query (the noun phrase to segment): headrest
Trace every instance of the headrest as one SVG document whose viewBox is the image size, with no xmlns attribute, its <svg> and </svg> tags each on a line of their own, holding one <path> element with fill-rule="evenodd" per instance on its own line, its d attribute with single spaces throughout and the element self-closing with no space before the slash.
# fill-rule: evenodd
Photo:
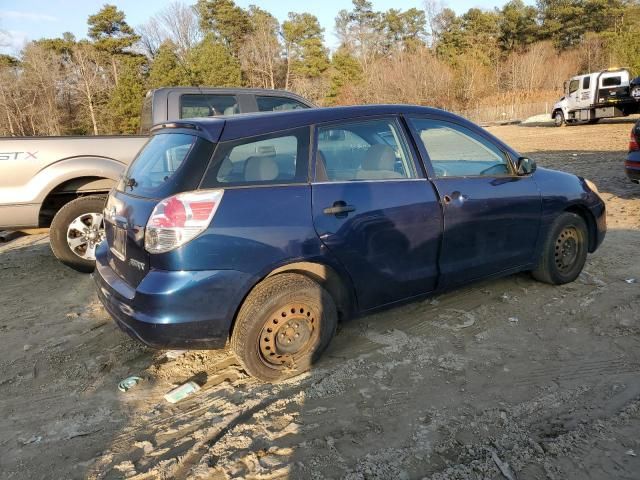
<svg viewBox="0 0 640 480">
<path fill-rule="evenodd" d="M 246 159 L 244 170 L 244 175 L 245 181 L 251 182 L 266 181 L 270 181 L 275 179 L 278 177 L 279 171 L 278 165 L 272 157 L 262 156 L 253 156 Z"/>
<path fill-rule="evenodd" d="M 362 162 L 361 170 L 375 170 L 394 171 L 395 161 L 396 160 L 394 151 L 390 146 L 381 144 L 373 144 L 367 151 Z"/>
</svg>

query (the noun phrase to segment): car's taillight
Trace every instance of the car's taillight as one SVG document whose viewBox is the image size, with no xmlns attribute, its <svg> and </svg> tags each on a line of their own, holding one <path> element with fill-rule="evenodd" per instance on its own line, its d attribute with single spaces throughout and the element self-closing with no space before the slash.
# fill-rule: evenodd
<svg viewBox="0 0 640 480">
<path fill-rule="evenodd" d="M 640 150 L 640 146 L 638 143 L 637 139 L 633 130 L 630 134 L 629 145 L 629 151 L 638 151 Z"/>
<path fill-rule="evenodd" d="M 188 242 L 193 239 L 208 227 L 223 197 L 224 190 L 204 190 L 181 193 L 167 198 L 156 205 L 147 223 L 145 231 L 145 249 L 150 253 L 163 253 L 174 249 Z"/>
</svg>

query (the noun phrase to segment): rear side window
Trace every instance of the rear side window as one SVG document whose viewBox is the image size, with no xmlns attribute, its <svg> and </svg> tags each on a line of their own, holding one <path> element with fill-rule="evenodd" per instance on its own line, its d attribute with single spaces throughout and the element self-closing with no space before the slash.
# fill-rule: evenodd
<svg viewBox="0 0 640 480">
<path fill-rule="evenodd" d="M 134 160 L 118 185 L 118 190 L 138 196 L 157 198 L 163 197 L 195 188 L 200 180 L 213 151 L 213 144 L 197 136 L 179 133 L 165 133 L 152 136 Z"/>
<path fill-rule="evenodd" d="M 267 111 L 283 111 L 299 109 L 310 108 L 299 101 L 293 99 L 273 96 L 256 96 L 256 100 L 258 108 L 258 111 L 262 112 Z"/>
<path fill-rule="evenodd" d="M 587 76 L 588 77 L 584 77 L 583 82 L 582 88 L 585 89 L 591 88 L 590 87 L 590 83 L 591 77 Z"/>
<path fill-rule="evenodd" d="M 416 177 L 416 172 L 397 121 L 393 118 L 340 123 L 318 128 L 318 149 L 316 155 L 316 181 L 335 182 L 369 180 L 390 180 Z"/>
<path fill-rule="evenodd" d="M 235 186 L 255 184 L 281 184 L 305 182 L 307 180 L 309 149 L 309 128 L 301 128 L 267 135 L 220 143 L 216 150 L 212 164 L 206 174 L 202 184 L 205 189 L 215 186 Z"/>
<path fill-rule="evenodd" d="M 483 176 L 502 176 L 511 174 L 511 170 L 506 156 L 498 147 L 479 135 L 464 127 L 448 122 L 429 119 L 412 118 L 410 122 L 424 145 L 435 173 L 436 177 Z"/>
<path fill-rule="evenodd" d="M 200 94 L 183 94 L 180 98 L 180 118 L 193 118 L 210 117 L 220 115 L 233 115 L 239 113 L 238 101 L 234 95 Z"/>
<path fill-rule="evenodd" d="M 603 87 L 607 87 L 618 86 L 621 84 L 621 77 L 619 76 L 616 76 L 612 77 L 607 77 L 602 80 L 602 83 Z"/>
<path fill-rule="evenodd" d="M 153 124 L 152 109 L 152 96 L 147 96 L 144 101 L 141 114 L 140 127 L 140 134 L 144 135 L 148 135 L 149 131 Z"/>
</svg>

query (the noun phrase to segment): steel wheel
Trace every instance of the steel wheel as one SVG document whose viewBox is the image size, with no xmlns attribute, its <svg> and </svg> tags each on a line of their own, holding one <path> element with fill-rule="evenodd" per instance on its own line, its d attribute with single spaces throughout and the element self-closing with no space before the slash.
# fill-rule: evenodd
<svg viewBox="0 0 640 480">
<path fill-rule="evenodd" d="M 272 313 L 260 332 L 259 348 L 262 361 L 272 368 L 282 368 L 295 366 L 296 360 L 308 354 L 310 349 L 317 342 L 318 330 L 315 324 L 318 313 L 308 305 L 297 303 L 290 303 L 283 306 Z"/>
<path fill-rule="evenodd" d="M 104 232 L 103 215 L 95 212 L 88 212 L 77 217 L 69 224 L 66 237 L 69 248 L 74 254 L 83 259 L 92 261 L 95 260 L 95 252 L 97 245 L 103 241 L 104 237 Z"/>
<path fill-rule="evenodd" d="M 554 259 L 557 267 L 560 272 L 564 273 L 573 268 L 578 257 L 578 248 L 579 236 L 575 227 L 568 227 L 563 230 L 557 238 L 555 244 L 555 248 Z"/>
</svg>

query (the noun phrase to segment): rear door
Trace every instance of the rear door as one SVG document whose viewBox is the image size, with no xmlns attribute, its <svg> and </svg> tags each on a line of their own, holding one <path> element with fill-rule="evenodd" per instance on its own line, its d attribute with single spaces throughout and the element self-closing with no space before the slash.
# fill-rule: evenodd
<svg viewBox="0 0 640 480">
<path fill-rule="evenodd" d="M 348 121 L 318 126 L 316 130 L 315 167 L 315 179 L 312 184 L 312 207 L 315 228 L 324 245 L 336 256 L 348 272 L 355 286 L 360 309 L 365 310 L 430 291 L 435 288 L 437 279 L 437 257 L 442 228 L 440 207 L 433 187 L 416 167 L 412 150 L 406 140 L 401 121 L 396 116 Z"/>
<path fill-rule="evenodd" d="M 525 265 L 529 265 L 533 261 L 541 218 L 541 197 L 533 175 L 521 176 L 516 175 L 508 154 L 479 129 L 473 129 L 451 122 L 428 117 L 412 117 L 409 121 L 424 156 L 429 159 L 432 178 L 442 202 L 444 215 L 444 232 L 439 264 L 441 279 L 440 286 L 444 288 Z"/>
</svg>

